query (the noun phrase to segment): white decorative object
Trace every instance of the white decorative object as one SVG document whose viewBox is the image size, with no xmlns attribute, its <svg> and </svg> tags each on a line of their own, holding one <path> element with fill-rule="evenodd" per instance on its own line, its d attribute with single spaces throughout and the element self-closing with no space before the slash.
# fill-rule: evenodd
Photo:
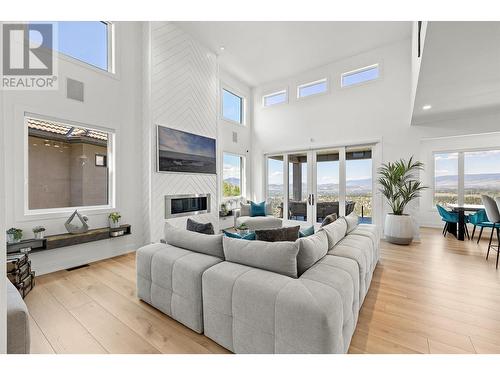
<svg viewBox="0 0 500 375">
<path fill-rule="evenodd" d="M 64 224 L 67 231 L 72 234 L 76 234 L 83 233 L 87 232 L 89 228 L 87 223 L 88 219 L 86 216 L 82 216 L 76 209 L 74 212 L 68 219 Z M 80 221 L 81 225 L 76 224 L 73 224 L 73 219 L 74 221 L 75 217 Z"/>
<path fill-rule="evenodd" d="M 412 242 L 414 233 L 413 225 L 413 221 L 410 215 L 396 215 L 389 213 L 386 217 L 385 221 L 384 232 L 385 239 L 389 242 L 396 244 L 404 245 L 408 245 Z"/>
<path fill-rule="evenodd" d="M 43 239 L 44 237 L 44 232 L 35 232 L 34 234 L 34 238 L 37 239 Z"/>
</svg>

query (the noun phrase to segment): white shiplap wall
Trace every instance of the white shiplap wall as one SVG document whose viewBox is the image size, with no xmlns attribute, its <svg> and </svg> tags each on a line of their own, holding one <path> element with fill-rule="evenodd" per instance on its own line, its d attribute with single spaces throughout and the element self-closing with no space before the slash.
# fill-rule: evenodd
<svg viewBox="0 0 500 375">
<path fill-rule="evenodd" d="M 144 149 L 150 161 L 145 173 L 150 176 L 145 176 L 145 207 L 149 207 L 144 215 L 146 230 L 150 237 L 148 241 L 156 242 L 163 237 L 164 225 L 164 195 L 199 193 L 210 193 L 212 198 L 211 203 L 211 213 L 197 216 L 196 220 L 205 222 L 210 221 L 216 225 L 218 220 L 217 179 L 215 175 L 169 174 L 156 172 L 156 125 L 161 125 L 217 139 L 217 59 L 215 55 L 171 22 L 150 22 L 146 30 L 146 37 L 149 41 L 149 57 L 151 62 L 145 85 L 145 138 Z M 174 225 L 185 225 L 186 218 L 170 219 Z"/>
</svg>

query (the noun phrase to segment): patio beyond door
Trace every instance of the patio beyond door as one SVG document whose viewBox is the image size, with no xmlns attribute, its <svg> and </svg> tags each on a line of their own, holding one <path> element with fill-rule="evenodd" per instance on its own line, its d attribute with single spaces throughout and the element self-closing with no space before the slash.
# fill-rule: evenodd
<svg viewBox="0 0 500 375">
<path fill-rule="evenodd" d="M 267 155 L 267 200 L 273 205 L 273 214 L 284 219 L 285 225 L 299 225 L 303 227 L 311 225 L 320 225 L 328 215 L 335 214 L 339 217 L 355 211 L 363 222 L 372 222 L 372 173 L 372 145 L 367 146 L 345 147 Z"/>
</svg>

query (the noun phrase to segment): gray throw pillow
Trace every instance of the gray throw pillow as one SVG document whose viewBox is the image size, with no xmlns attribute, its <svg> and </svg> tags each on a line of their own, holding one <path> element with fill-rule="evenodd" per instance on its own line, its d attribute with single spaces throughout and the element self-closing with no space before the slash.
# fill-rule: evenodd
<svg viewBox="0 0 500 375">
<path fill-rule="evenodd" d="M 332 214 L 326 216 L 322 222 L 321 227 L 323 227 L 332 223 L 338 219 L 336 218 L 338 218 L 336 213 L 332 213 Z"/>
<path fill-rule="evenodd" d="M 359 222 L 359 218 L 357 214 L 353 211 L 348 215 L 344 217 L 347 224 L 347 233 L 349 233 L 351 232 L 358 226 Z"/>
<path fill-rule="evenodd" d="M 257 230 L 255 231 L 256 235 L 256 240 L 261 241 L 271 242 L 290 241 L 295 241 L 299 238 L 299 234 L 300 226 L 296 226 L 292 227 L 286 227 L 273 229 Z"/>
<path fill-rule="evenodd" d="M 214 234 L 214 228 L 212 224 L 213 223 L 201 223 L 196 221 L 189 218 L 187 220 L 186 229 L 189 231 L 206 234 Z"/>
<path fill-rule="evenodd" d="M 298 277 L 312 266 L 326 255 L 328 251 L 328 240 L 326 232 L 327 231 L 321 230 L 316 233 L 312 235 L 305 237 L 299 238 L 297 242 L 299 250 L 297 256 L 297 263 Z"/>
<path fill-rule="evenodd" d="M 241 216 L 250 216 L 250 204 L 241 203 L 240 208 L 240 212 Z"/>
<path fill-rule="evenodd" d="M 168 223 L 165 223 L 165 239 L 168 244 L 188 250 L 213 256 L 224 259 L 224 251 L 222 245 L 222 234 L 212 235 L 198 233 L 175 227 Z"/>
<path fill-rule="evenodd" d="M 328 241 L 328 249 L 330 250 L 341 240 L 346 236 L 347 229 L 347 225 L 346 220 L 340 219 L 332 223 L 321 228 L 320 227 L 320 231 L 325 231 L 327 235 Z"/>
<path fill-rule="evenodd" d="M 237 263 L 281 274 L 290 277 L 297 278 L 297 260 L 298 246 L 296 242 L 277 242 L 273 243 L 260 241 L 249 241 L 225 237 L 224 236 L 223 241 L 224 252 L 226 261 Z"/>
</svg>

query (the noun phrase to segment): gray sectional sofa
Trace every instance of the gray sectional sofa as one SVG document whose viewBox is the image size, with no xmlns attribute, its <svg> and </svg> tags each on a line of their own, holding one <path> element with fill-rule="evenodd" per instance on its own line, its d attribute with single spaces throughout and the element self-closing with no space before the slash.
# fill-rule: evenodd
<svg viewBox="0 0 500 375">
<path fill-rule="evenodd" d="M 326 226 L 313 235 L 291 242 L 270 242 L 239 240 L 216 235 L 199 234 L 167 225 L 165 231 L 167 244 L 152 244 L 139 249 L 137 253 L 137 291 L 140 298 L 197 332 L 205 335 L 234 353 L 346 353 L 357 322 L 359 311 L 369 288 L 373 272 L 379 259 L 379 233 L 375 225 L 357 224 L 357 217 L 350 215 Z"/>
</svg>

